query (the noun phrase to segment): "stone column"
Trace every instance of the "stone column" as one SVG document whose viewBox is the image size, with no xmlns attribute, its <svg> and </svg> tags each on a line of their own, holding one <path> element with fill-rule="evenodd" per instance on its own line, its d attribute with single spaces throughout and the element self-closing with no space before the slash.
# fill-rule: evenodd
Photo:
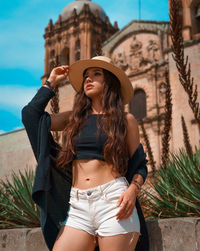
<svg viewBox="0 0 200 251">
<path fill-rule="evenodd" d="M 87 29 L 86 27 L 86 32 L 87 36 L 86 39 L 87 47 L 86 58 L 91 58 L 91 42 L 92 44 L 91 35 L 91 26 L 89 22 L 86 24 Z"/>
<path fill-rule="evenodd" d="M 47 39 L 45 42 L 45 52 L 44 67 L 44 74 L 45 76 L 48 72 L 48 68 L 49 54 L 49 47 Z"/>
<path fill-rule="evenodd" d="M 183 10 L 183 35 L 184 41 L 190 40 L 191 38 L 191 26 L 192 28 L 191 15 L 190 4 L 188 0 L 182 0 Z"/>
<path fill-rule="evenodd" d="M 87 57 L 85 57 L 87 45 L 86 44 L 86 37 L 87 35 L 85 29 L 86 31 L 85 25 L 86 24 L 82 22 L 80 25 L 80 59 L 84 59 Z"/>
<path fill-rule="evenodd" d="M 75 38 L 73 34 L 73 26 L 70 30 L 69 46 L 69 64 L 70 66 L 73 62 L 74 64 L 75 58 L 75 53 L 74 55 L 75 51 Z"/>
</svg>

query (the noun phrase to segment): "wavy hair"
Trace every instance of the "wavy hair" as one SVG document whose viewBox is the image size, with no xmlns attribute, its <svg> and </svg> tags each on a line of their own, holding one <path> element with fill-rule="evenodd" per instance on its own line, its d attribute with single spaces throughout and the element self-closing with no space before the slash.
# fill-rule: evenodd
<svg viewBox="0 0 200 251">
<path fill-rule="evenodd" d="M 126 141 L 127 133 L 127 124 L 126 115 L 124 111 L 124 107 L 122 99 L 120 92 L 121 87 L 120 82 L 116 76 L 107 70 L 103 69 L 105 82 L 102 100 L 103 113 L 102 120 L 102 128 L 107 136 L 107 139 L 104 148 L 104 158 L 107 163 L 112 164 L 113 170 L 117 170 L 122 176 L 126 173 L 128 164 L 128 153 Z M 84 90 L 82 84 L 82 88 L 75 96 L 73 108 L 67 124 L 63 132 L 62 137 L 62 147 L 58 154 L 56 162 L 57 167 L 62 168 L 66 168 L 67 164 L 73 161 L 75 154 L 74 148 L 73 141 L 74 136 L 78 134 L 82 127 L 83 123 L 89 116 L 92 112 L 92 102 L 90 98 L 85 95 Z M 100 128 L 98 125 L 98 131 Z M 99 124 L 97 120 L 97 125 Z"/>
</svg>

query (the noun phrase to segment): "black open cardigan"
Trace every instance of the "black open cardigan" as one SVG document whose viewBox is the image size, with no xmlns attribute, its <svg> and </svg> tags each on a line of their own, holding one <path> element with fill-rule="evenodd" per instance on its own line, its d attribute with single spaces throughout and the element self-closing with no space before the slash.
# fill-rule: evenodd
<svg viewBox="0 0 200 251">
<path fill-rule="evenodd" d="M 40 219 L 43 235 L 49 250 L 52 250 L 55 241 L 60 227 L 60 223 L 65 220 L 69 206 L 69 199 L 72 182 L 72 172 L 71 165 L 68 165 L 67 169 L 64 171 L 55 167 L 55 162 L 54 160 L 58 152 L 59 147 L 53 139 L 50 129 L 51 120 L 49 114 L 44 110 L 50 99 L 56 94 L 50 89 L 45 87 L 41 87 L 33 98 L 22 110 L 22 121 L 24 125 L 38 164 L 37 166 L 34 184 L 32 192 L 32 197 L 35 202 L 40 208 Z M 134 154 L 129 160 L 128 165 L 128 170 L 126 174 L 126 177 L 129 183 L 132 179 L 134 174 L 141 174 L 145 181 L 147 175 L 146 158 L 142 145 L 140 145 Z M 138 213 L 141 226 L 141 234 L 135 251 L 148 251 L 149 247 L 148 234 L 143 214 L 140 206 L 138 200 L 136 200 L 136 206 Z M 97 246 L 95 251 L 99 250 Z"/>
</svg>

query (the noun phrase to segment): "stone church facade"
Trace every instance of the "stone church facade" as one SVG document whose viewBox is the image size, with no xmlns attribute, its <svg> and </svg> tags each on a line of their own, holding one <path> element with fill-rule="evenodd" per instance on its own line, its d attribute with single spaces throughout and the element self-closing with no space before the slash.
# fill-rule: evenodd
<svg viewBox="0 0 200 251">
<path fill-rule="evenodd" d="M 130 104 L 126 106 L 126 110 L 132 113 L 139 122 L 142 119 L 149 138 L 157 168 L 161 162 L 161 153 L 162 147 L 161 142 L 165 111 L 165 91 L 166 73 L 168 74 L 172 93 L 172 127 L 170 133 L 170 150 L 176 152 L 179 148 L 184 147 L 181 120 L 181 115 L 184 116 L 189 134 L 192 147 L 200 145 L 200 134 L 197 123 L 195 123 L 193 114 L 189 106 L 187 96 L 183 88 L 179 82 L 175 63 L 172 57 L 170 36 L 168 22 L 148 21 L 133 21 L 126 25 L 123 29 L 119 30 L 116 22 L 112 25 L 103 9 L 94 2 L 87 0 L 76 0 L 64 8 L 55 24 L 50 20 L 48 25 L 45 29 L 44 40 L 45 38 L 45 51 L 44 74 L 41 79 L 43 84 L 48 77 L 52 68 L 55 66 L 65 64 L 71 64 L 80 59 L 85 59 L 101 54 L 112 58 L 113 63 L 124 70 L 130 79 L 134 90 L 134 94 Z M 198 86 L 198 98 L 200 102 L 200 86 L 199 88 L 200 77 L 200 1 L 182 0 L 183 26 L 183 34 L 185 49 L 185 54 L 188 55 L 194 81 Z M 74 92 L 68 80 L 60 84 L 59 91 L 59 102 L 60 112 L 71 109 L 73 102 Z M 141 140 L 144 144 L 144 141 L 142 130 L 140 133 Z M 30 151 L 30 146 L 27 146 L 27 151 Z M 3 168 L 4 164 L 0 163 Z M 47 109 L 49 112 L 50 106 Z"/>
</svg>

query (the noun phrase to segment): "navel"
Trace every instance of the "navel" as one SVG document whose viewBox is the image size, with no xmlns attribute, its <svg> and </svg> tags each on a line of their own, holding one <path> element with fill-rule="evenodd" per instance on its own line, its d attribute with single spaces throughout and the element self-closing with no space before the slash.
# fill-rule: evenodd
<svg viewBox="0 0 200 251">
<path fill-rule="evenodd" d="M 90 181 L 90 179 L 88 178 L 86 178 L 86 181 Z"/>
</svg>

